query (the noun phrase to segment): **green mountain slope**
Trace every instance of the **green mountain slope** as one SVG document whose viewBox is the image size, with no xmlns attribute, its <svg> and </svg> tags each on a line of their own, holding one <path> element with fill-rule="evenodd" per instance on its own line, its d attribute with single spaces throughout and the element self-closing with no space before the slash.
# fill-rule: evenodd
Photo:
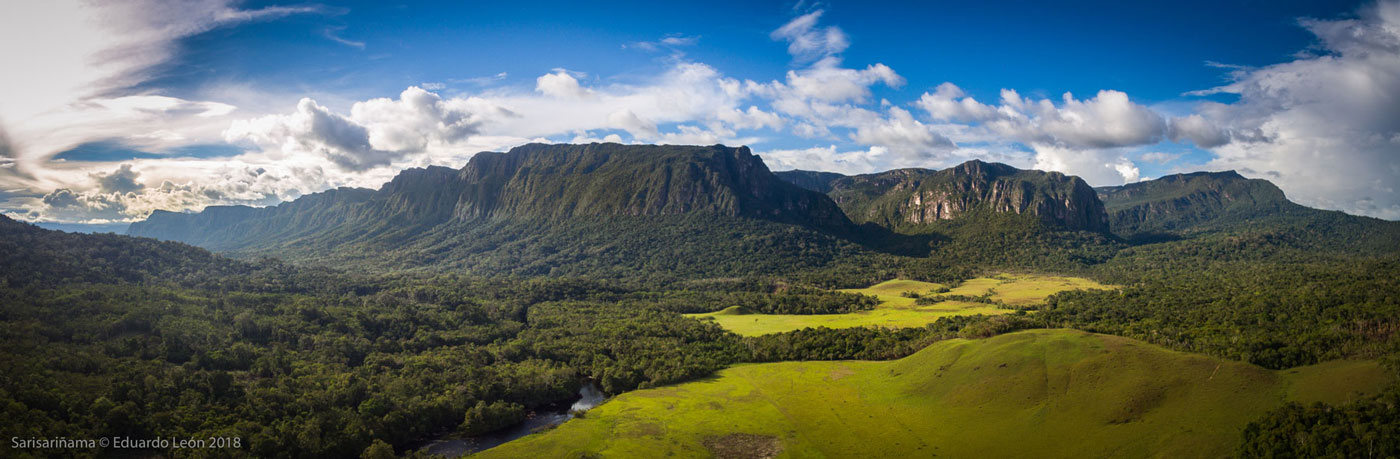
<svg viewBox="0 0 1400 459">
<path fill-rule="evenodd" d="M 298 199 L 272 207 L 258 209 L 244 206 L 212 206 L 197 214 L 178 213 L 159 210 L 152 213 L 145 221 L 133 223 L 128 231 L 129 235 L 179 241 L 215 250 L 228 250 L 257 244 L 269 240 L 289 240 L 327 230 L 347 221 L 350 208 L 371 198 L 372 190 L 353 188 L 341 188 L 304 196 Z"/>
<path fill-rule="evenodd" d="M 960 224 L 1007 217 L 1041 224 L 1052 229 L 1107 232 L 1108 224 L 1102 205 L 1091 188 L 1079 178 L 1054 172 L 1019 170 L 1007 165 L 974 160 L 946 170 L 906 169 L 834 179 L 829 194 L 855 223 L 870 223 L 902 233 L 920 233 L 947 223 Z"/>
<path fill-rule="evenodd" d="M 793 362 L 736 366 L 720 372 L 717 378 L 625 394 L 557 428 L 486 451 L 480 457 L 708 457 L 1219 457 L 1234 450 L 1247 423 L 1288 401 L 1343 403 L 1359 393 L 1375 393 L 1392 379 L 1375 361 L 1340 361 L 1276 372 L 1245 364 L 1167 350 L 1128 339 L 1068 330 L 1035 330 L 976 340 L 945 340 L 898 361 Z"/>
<path fill-rule="evenodd" d="M 1195 225 L 1218 222 L 1222 219 L 1241 219 L 1298 211 L 1300 207 L 1288 201 L 1281 190 L 1266 180 L 1244 178 L 1233 171 L 1223 172 L 1201 172 L 1172 175 L 1153 180 L 1120 186 L 1095 188 L 1110 216 L 1111 226 L 1116 233 L 1129 234 L 1151 231 L 1171 231 L 1188 229 Z"/>
<path fill-rule="evenodd" d="M 134 283 L 199 280 L 249 271 L 251 266 L 212 254 L 206 250 L 180 243 L 166 242 L 109 234 L 79 234 L 45 229 L 0 215 L 0 285 L 17 288 L 26 286 L 45 287 L 64 284 L 101 283 Z"/>
<path fill-rule="evenodd" d="M 1192 236 L 1208 233 L 1270 233 L 1295 240 L 1296 244 L 1310 248 L 1374 253 L 1400 251 L 1400 223 L 1305 207 L 1289 201 L 1281 190 L 1267 180 L 1246 178 L 1233 171 L 1221 172 L 1201 172 L 1172 175 L 1153 180 L 1113 187 L 1102 187 L 1095 189 L 1108 212 L 1113 232 L 1129 238 L 1146 239 L 1161 235 Z"/>
</svg>

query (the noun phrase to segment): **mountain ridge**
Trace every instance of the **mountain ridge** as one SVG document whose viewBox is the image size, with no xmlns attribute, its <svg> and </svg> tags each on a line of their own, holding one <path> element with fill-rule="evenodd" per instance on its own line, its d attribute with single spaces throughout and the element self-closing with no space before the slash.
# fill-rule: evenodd
<svg viewBox="0 0 1400 459">
<path fill-rule="evenodd" d="M 461 169 L 434 166 L 406 169 L 378 190 L 352 189 L 330 190 L 268 208 L 237 206 L 214 206 L 194 215 L 160 211 L 144 222 L 134 223 L 127 234 L 181 240 L 202 245 L 215 244 L 218 234 L 200 238 L 197 233 L 219 233 L 218 224 L 251 229 L 242 220 L 260 220 L 270 227 L 298 222 L 277 219 L 283 214 L 313 207 L 343 207 L 344 215 L 328 223 L 394 221 L 419 226 L 487 218 L 529 218 L 562 219 L 583 216 L 622 216 L 667 215 L 704 212 L 728 216 L 758 218 L 837 231 L 849 230 L 852 226 L 841 211 L 825 197 L 776 179 L 747 147 L 723 147 L 626 146 L 617 144 L 561 145 L 528 144 L 504 153 L 482 152 Z M 317 221 L 315 227 L 324 227 L 327 222 Z"/>
<path fill-rule="evenodd" d="M 1108 225 L 1102 206 L 1091 187 L 1080 178 L 1059 173 L 1019 169 L 1004 164 L 970 160 L 957 166 L 940 170 L 908 168 L 868 174 L 835 178 L 824 185 L 817 181 L 813 186 L 830 186 L 828 194 L 856 223 L 870 223 L 903 233 L 920 232 L 940 224 L 983 220 L 979 217 L 1002 215 L 1036 222 L 1053 229 L 1107 233 Z M 793 179 L 830 177 L 809 174 L 788 174 Z"/>
</svg>

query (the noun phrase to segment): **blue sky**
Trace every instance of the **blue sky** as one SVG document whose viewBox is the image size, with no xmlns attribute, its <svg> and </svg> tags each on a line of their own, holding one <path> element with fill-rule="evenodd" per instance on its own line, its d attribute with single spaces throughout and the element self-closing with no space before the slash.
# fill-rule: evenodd
<svg viewBox="0 0 1400 459">
<path fill-rule="evenodd" d="M 1280 184 L 1291 199 L 1309 205 L 1400 220 L 1400 125 L 1400 3 L 1322 1 L 1088 2 L 1054 5 L 1043 2 L 620 2 L 602 6 L 571 2 L 309 3 L 143 0 L 119 3 L 16 3 L 0 6 L 0 57 L 30 71 L 1 77 L 0 140 L 0 208 L 13 217 L 36 221 L 93 222 L 138 220 L 154 209 L 193 210 L 216 204 L 268 205 L 335 186 L 377 186 L 404 168 L 435 164 L 459 167 L 477 151 L 500 150 L 529 141 L 749 144 L 774 169 L 804 168 L 862 174 L 898 167 L 942 168 L 974 157 L 1079 175 L 1094 185 L 1113 185 L 1185 171 L 1233 169 Z"/>
</svg>

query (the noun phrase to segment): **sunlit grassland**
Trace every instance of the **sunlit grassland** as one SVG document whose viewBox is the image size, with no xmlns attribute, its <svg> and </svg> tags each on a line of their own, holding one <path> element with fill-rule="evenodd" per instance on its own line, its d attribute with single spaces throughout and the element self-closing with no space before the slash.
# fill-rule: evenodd
<svg viewBox="0 0 1400 459">
<path fill-rule="evenodd" d="M 874 310 L 843 314 L 797 315 L 791 314 L 754 314 L 740 308 L 731 308 L 711 313 L 689 315 L 693 317 L 713 320 L 726 329 L 740 335 L 753 336 L 817 327 L 838 328 L 867 327 L 920 327 L 947 316 L 1006 314 L 1014 311 L 993 304 L 963 301 L 944 301 L 928 305 L 919 305 L 915 298 L 904 296 L 907 292 L 929 297 L 947 286 L 934 283 L 897 279 L 880 283 L 866 288 L 841 291 L 876 296 L 881 302 Z M 1084 278 L 1033 275 L 1029 274 L 1000 274 L 995 276 L 970 279 L 951 289 L 943 294 L 977 297 L 988 295 L 990 300 L 1015 307 L 1029 306 L 1043 302 L 1046 297 L 1061 291 L 1080 289 L 1104 289 L 1112 288 Z"/>
<path fill-rule="evenodd" d="M 1278 371 L 1201 355 L 1177 352 L 1130 339 L 1071 330 L 1029 330 L 986 339 L 942 341 L 899 361 L 790 362 L 734 366 L 700 381 L 628 393 L 550 431 L 526 437 L 485 452 L 481 457 L 576 457 L 595 453 L 605 457 L 708 457 L 720 447 L 778 450 L 781 457 L 985 457 L 1219 457 L 1229 455 L 1246 423 L 1287 401 L 1340 403 L 1380 389 L 1391 377 L 1375 361 L 1342 361 Z"/>
</svg>

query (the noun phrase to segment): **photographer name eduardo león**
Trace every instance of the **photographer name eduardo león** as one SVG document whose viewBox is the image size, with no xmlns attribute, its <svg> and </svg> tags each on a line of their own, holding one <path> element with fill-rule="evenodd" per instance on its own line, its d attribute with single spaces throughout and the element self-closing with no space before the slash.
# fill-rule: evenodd
<svg viewBox="0 0 1400 459">
<path fill-rule="evenodd" d="M 10 439 L 12 449 L 92 449 L 101 448 L 124 449 L 208 449 L 239 448 L 243 447 L 241 437 L 222 437 L 216 436 L 192 438 L 161 437 L 151 438 L 133 438 L 124 436 L 91 438 L 45 437 L 33 437 L 23 438 L 15 436 Z"/>
</svg>

